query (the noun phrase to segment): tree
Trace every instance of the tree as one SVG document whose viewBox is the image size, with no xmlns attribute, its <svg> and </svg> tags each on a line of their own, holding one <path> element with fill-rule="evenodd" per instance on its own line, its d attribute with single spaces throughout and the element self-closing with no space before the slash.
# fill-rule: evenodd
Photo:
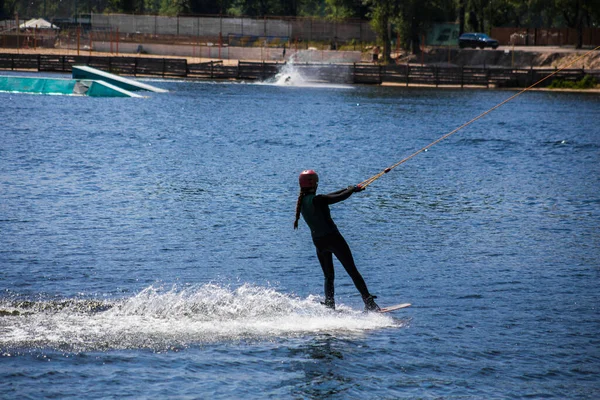
<svg viewBox="0 0 600 400">
<path fill-rule="evenodd" d="M 161 1 L 159 0 L 144 0 L 144 9 L 146 13 L 154 14 L 158 14 L 161 7 Z"/>
<path fill-rule="evenodd" d="M 256 16 L 261 17 L 271 15 L 282 15 L 283 8 L 282 5 L 282 1 L 278 0 L 238 0 L 234 2 L 233 6 L 239 13 L 243 15 Z"/>
<path fill-rule="evenodd" d="M 189 0 L 189 9 L 192 14 L 222 14 L 226 13 L 232 2 L 228 0 Z"/>
<path fill-rule="evenodd" d="M 186 14 L 190 12 L 189 1 L 187 0 L 161 0 L 161 3 L 159 13 L 163 15 L 173 16 L 181 14 Z"/>
<path fill-rule="evenodd" d="M 573 28 L 577 30 L 577 41 L 576 48 L 580 49 L 583 45 L 583 31 L 585 26 L 597 26 L 600 22 L 600 0 L 555 0 L 556 9 L 562 11 L 562 16 L 569 28 Z"/>
<path fill-rule="evenodd" d="M 354 6 L 355 1 L 349 0 L 325 0 L 325 9 L 326 17 L 332 20 L 336 21 L 340 21 L 357 16 L 357 10 Z"/>
<path fill-rule="evenodd" d="M 3 20 L 8 18 L 9 17 L 5 12 L 5 0 L 0 0 L 0 20 Z"/>
<path fill-rule="evenodd" d="M 452 1 L 436 0 L 403 0 L 399 8 L 399 16 L 396 20 L 403 42 L 404 49 L 411 49 L 413 54 L 420 54 L 421 50 L 421 39 L 433 23 L 440 22 L 456 21 L 456 10 L 455 5 Z"/>
<path fill-rule="evenodd" d="M 390 28 L 392 20 L 398 16 L 399 8 L 399 0 L 365 0 L 365 4 L 370 6 L 370 12 L 368 15 L 371 19 L 371 26 L 378 36 L 380 44 L 383 45 L 383 63 L 389 63 L 391 51 L 390 44 Z"/>
<path fill-rule="evenodd" d="M 466 8 L 465 1 L 467 0 L 457 0 L 457 9 L 459 24 L 459 34 L 461 34 L 465 32 L 465 12 Z"/>
</svg>

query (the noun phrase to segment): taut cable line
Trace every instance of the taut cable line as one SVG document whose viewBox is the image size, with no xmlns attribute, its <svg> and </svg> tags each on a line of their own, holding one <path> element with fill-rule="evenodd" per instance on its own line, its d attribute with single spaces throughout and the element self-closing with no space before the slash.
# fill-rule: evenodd
<svg viewBox="0 0 600 400">
<path fill-rule="evenodd" d="M 531 89 L 565 69 L 566 69 L 577 62 L 600 48 L 599 46 L 578 57 L 571 62 L 536 82 L 530 86 L 522 90 L 481 114 L 446 134 L 398 162 L 394 164 L 368 179 L 358 184 L 363 188 L 365 188 L 378 179 L 395 168 L 404 163 L 433 146 L 485 116 L 505 104 L 511 101 L 520 95 Z"/>
</svg>

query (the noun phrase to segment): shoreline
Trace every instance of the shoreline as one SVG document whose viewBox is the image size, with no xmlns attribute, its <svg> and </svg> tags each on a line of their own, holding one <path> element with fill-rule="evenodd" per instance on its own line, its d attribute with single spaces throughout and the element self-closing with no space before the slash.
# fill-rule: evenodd
<svg viewBox="0 0 600 400">
<path fill-rule="evenodd" d="M 77 56 L 118 57 L 129 57 L 152 58 L 162 59 L 166 58 L 173 59 L 185 59 L 189 64 L 193 64 L 213 62 L 219 62 L 226 66 L 236 66 L 240 61 L 257 62 L 266 62 L 271 63 L 271 61 L 257 60 L 248 60 L 208 58 L 172 55 L 164 55 L 118 52 L 120 53 L 103 52 L 84 50 L 79 51 L 71 49 L 50 49 L 46 48 L 26 49 L 0 48 L 0 53 L 11 54 L 40 54 L 62 56 Z M 519 91 L 525 88 L 506 88 L 490 86 L 488 87 L 469 85 L 446 85 L 412 84 L 407 85 L 404 83 L 382 82 L 379 86 L 386 87 L 415 87 L 446 89 L 454 89 L 458 88 L 467 89 L 483 89 Z M 600 94 L 600 83 L 596 88 L 584 89 L 562 88 L 532 88 L 527 90 L 538 91 L 542 91 L 562 93 L 581 93 Z M 563 53 L 573 55 L 564 48 Z M 185 78 L 183 79 L 197 80 L 197 78 Z M 547 68 L 547 66 L 538 66 L 537 68 Z M 422 63 L 416 62 L 412 64 L 418 65 Z M 37 72 L 37 70 L 32 69 L 31 72 Z M 431 66 L 437 63 L 430 63 Z"/>
<path fill-rule="evenodd" d="M 469 66 L 506 67 L 497 56 L 501 54 L 514 54 L 514 61 L 511 66 L 516 69 L 543 68 L 560 68 L 561 64 L 570 63 L 575 59 L 589 53 L 591 49 L 579 49 L 559 47 L 511 47 L 505 46 L 495 50 L 488 49 L 482 50 L 461 49 L 458 53 L 461 57 L 453 57 L 454 59 L 461 58 L 461 63 L 448 62 L 447 50 L 442 48 L 429 48 L 421 55 L 408 55 L 399 59 L 396 64 L 402 64 L 406 63 L 415 64 L 440 65 L 444 64 L 457 66 L 462 65 Z M 280 60 L 255 58 L 227 58 L 203 57 L 192 55 L 160 54 L 143 53 L 120 51 L 121 52 L 100 51 L 85 49 L 79 50 L 67 47 L 63 48 L 30 48 L 26 49 L 4 48 L 0 47 L 0 52 L 15 54 L 41 54 L 64 55 L 88 55 L 120 57 L 139 57 L 185 59 L 190 63 L 197 63 L 215 61 L 221 61 L 226 65 L 236 65 L 239 61 L 260 62 L 288 61 L 291 57 L 286 57 Z M 587 55 L 587 57 L 573 64 L 572 69 L 588 69 L 595 70 L 600 69 L 600 50 Z M 371 60 L 364 59 L 359 63 L 371 63 Z M 350 60 L 347 64 L 353 64 Z M 451 52 L 457 49 L 450 49 Z M 525 61 L 524 56 L 528 56 Z"/>
<path fill-rule="evenodd" d="M 488 87 L 471 85 L 441 85 L 439 86 L 423 84 L 409 84 L 408 86 L 404 83 L 383 82 L 378 86 L 384 87 L 394 87 L 417 88 L 443 89 L 447 89 L 488 90 L 508 91 L 517 92 L 523 91 L 526 89 L 524 88 L 513 87 L 515 88 L 491 86 Z M 535 87 L 527 89 L 527 91 L 550 92 L 577 93 L 600 94 L 600 83 L 596 88 L 588 89 L 555 88 L 545 88 L 543 87 L 539 88 Z"/>
</svg>

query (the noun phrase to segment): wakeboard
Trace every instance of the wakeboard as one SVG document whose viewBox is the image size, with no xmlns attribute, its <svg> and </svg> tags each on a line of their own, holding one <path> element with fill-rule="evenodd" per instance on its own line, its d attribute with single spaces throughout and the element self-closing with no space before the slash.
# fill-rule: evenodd
<svg viewBox="0 0 600 400">
<path fill-rule="evenodd" d="M 377 312 L 380 313 L 386 313 L 401 309 L 411 306 L 411 304 L 409 303 L 404 303 L 400 304 L 394 305 L 387 307 L 381 307 L 381 309 Z"/>
</svg>

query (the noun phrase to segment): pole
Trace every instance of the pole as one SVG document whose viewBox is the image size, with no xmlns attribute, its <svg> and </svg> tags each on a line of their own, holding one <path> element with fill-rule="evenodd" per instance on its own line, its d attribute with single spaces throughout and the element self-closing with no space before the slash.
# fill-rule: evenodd
<svg viewBox="0 0 600 400">
<path fill-rule="evenodd" d="M 197 32 L 196 43 L 198 50 L 198 62 L 200 62 L 201 55 L 200 38 L 200 18 L 197 18 Z"/>
<path fill-rule="evenodd" d="M 19 41 L 20 32 L 19 19 L 18 12 L 16 12 L 15 15 L 17 31 L 17 53 L 19 53 L 20 45 L 20 39 Z"/>
<path fill-rule="evenodd" d="M 219 32 L 219 42 L 218 55 L 218 59 L 221 59 L 221 55 L 222 39 L 222 34 L 223 33 Z"/>
<path fill-rule="evenodd" d="M 400 55 L 400 32 L 398 29 L 397 34 L 396 52 L 397 54 L 397 62 L 399 61 Z"/>
<path fill-rule="evenodd" d="M 223 18 L 221 14 L 220 16 L 220 21 L 219 40 L 219 44 L 218 55 L 218 59 L 221 59 L 221 54 L 222 36 L 222 32 Z M 243 33 L 243 17 L 242 19 L 242 35 Z"/>
<path fill-rule="evenodd" d="M 421 66 L 424 66 L 424 50 L 425 46 L 424 39 L 424 35 L 422 35 L 422 38 L 420 46 L 421 48 Z"/>
<path fill-rule="evenodd" d="M 515 45 L 513 41 L 512 47 L 511 62 L 511 68 L 515 69 L 514 68 L 514 53 L 515 55 L 514 50 L 515 52 L 514 47 Z"/>
</svg>

